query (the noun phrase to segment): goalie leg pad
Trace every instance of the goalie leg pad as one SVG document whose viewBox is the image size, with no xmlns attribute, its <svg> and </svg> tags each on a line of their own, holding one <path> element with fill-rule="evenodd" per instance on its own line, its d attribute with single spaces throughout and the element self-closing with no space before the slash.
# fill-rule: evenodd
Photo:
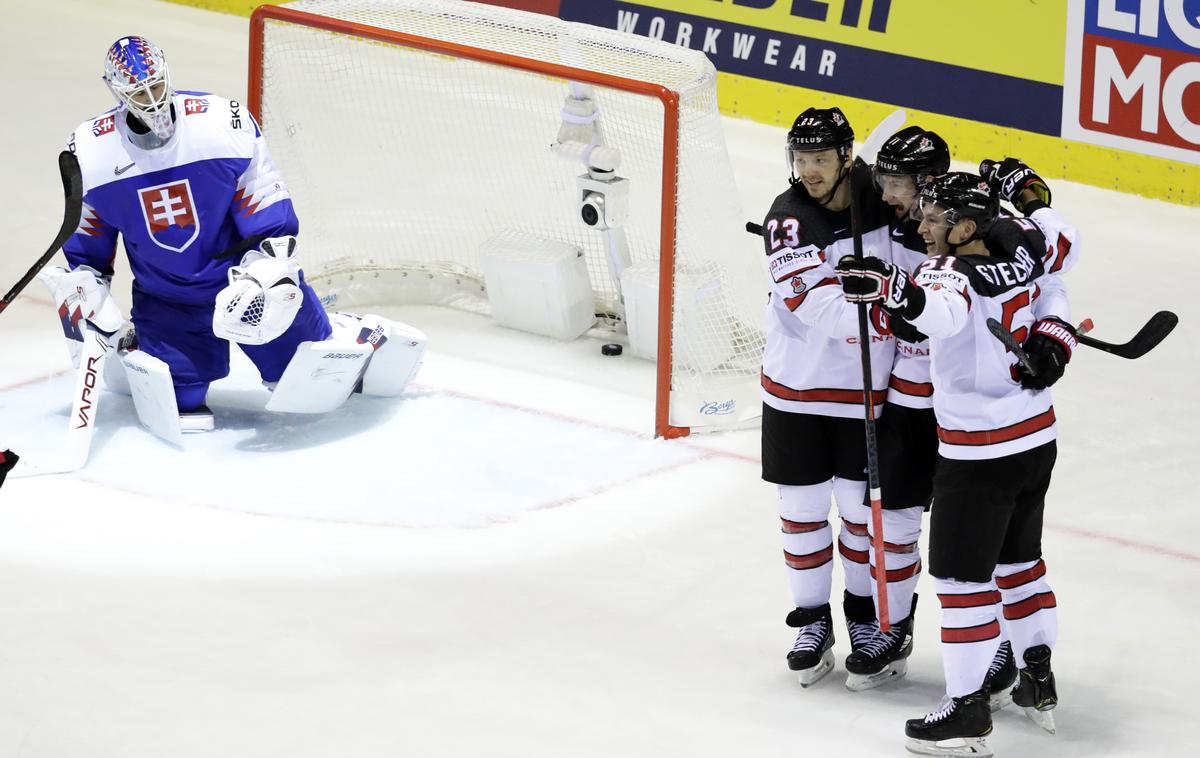
<svg viewBox="0 0 1200 758">
<path fill-rule="evenodd" d="M 275 387 L 266 407 L 267 411 L 291 413 L 326 413 L 342 405 L 356 387 L 367 361 L 374 349 L 370 344 L 361 344 L 343 339 L 330 339 L 317 342 L 301 342 Z"/>
<path fill-rule="evenodd" d="M 368 344 L 374 348 L 362 377 L 361 392 L 367 395 L 391 397 L 400 395 L 408 384 L 418 373 L 423 360 L 427 338 L 423 332 L 409 325 L 372 314 L 360 316 L 349 313 L 336 313 L 331 315 L 331 323 L 335 328 L 335 336 L 342 338 L 351 337 L 357 344 Z"/>
<path fill-rule="evenodd" d="M 121 362 L 124 366 L 127 381 L 139 420 L 147 429 L 160 438 L 175 445 L 182 445 L 182 433 L 175 391 L 169 366 L 164 362 L 139 349 L 123 355 Z"/>
</svg>

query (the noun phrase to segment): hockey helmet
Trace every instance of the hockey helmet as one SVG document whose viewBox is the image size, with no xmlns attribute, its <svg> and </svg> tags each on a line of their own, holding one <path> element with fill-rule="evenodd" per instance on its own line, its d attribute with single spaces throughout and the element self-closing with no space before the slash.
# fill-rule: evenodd
<svg viewBox="0 0 1200 758">
<path fill-rule="evenodd" d="M 976 225 L 976 232 L 965 241 L 982 238 L 997 219 L 1000 208 L 999 199 L 985 179 L 978 175 L 964 172 L 951 172 L 936 177 L 921 188 L 918 195 L 918 207 L 926 221 L 938 217 L 948 226 L 953 227 L 963 220 L 972 219 Z"/>
<path fill-rule="evenodd" d="M 119 103 L 143 123 L 162 141 L 169 139 L 175 130 L 170 106 L 174 93 L 165 56 L 161 49 L 145 38 L 127 35 L 117 40 L 107 52 L 103 79 Z"/>
<path fill-rule="evenodd" d="M 924 185 L 929 178 L 946 173 L 950 166 L 950 153 L 946 142 L 936 133 L 914 125 L 904 128 L 890 137 L 884 144 L 877 155 L 874 167 L 875 175 L 905 175 L 914 177 L 918 186 Z"/>
</svg>

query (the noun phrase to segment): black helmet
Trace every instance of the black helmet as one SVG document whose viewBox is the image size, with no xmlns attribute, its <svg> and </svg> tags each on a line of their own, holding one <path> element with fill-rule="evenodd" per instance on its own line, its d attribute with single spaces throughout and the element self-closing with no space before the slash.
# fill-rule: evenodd
<svg viewBox="0 0 1200 758">
<path fill-rule="evenodd" d="M 950 166 L 950 153 L 946 142 L 937 134 L 914 125 L 904 128 L 890 137 L 884 144 L 877 155 L 875 163 L 875 174 L 906 175 L 913 176 L 918 187 L 924 184 L 928 178 L 946 173 Z"/>
<path fill-rule="evenodd" d="M 919 205 L 923 210 L 931 203 L 945 210 L 945 221 L 952 226 L 967 218 L 974 219 L 978 230 L 970 239 L 981 239 L 998 217 L 1000 208 L 999 199 L 992 191 L 987 181 L 978 175 L 964 172 L 953 172 L 939 175 L 920 188 L 918 197 Z"/>
<path fill-rule="evenodd" d="M 808 108 L 797 117 L 787 135 L 787 146 L 790 159 L 790 153 L 837 149 L 840 158 L 847 160 L 855 137 L 852 127 L 840 108 L 836 107 L 826 109 Z"/>
</svg>

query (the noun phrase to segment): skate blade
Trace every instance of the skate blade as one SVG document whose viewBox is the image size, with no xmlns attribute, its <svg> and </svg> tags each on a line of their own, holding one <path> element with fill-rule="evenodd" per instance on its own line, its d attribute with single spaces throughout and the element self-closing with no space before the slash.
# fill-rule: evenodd
<svg viewBox="0 0 1200 758">
<path fill-rule="evenodd" d="M 991 712 L 994 713 L 1012 703 L 1012 686 L 999 692 L 990 694 L 989 703 Z"/>
<path fill-rule="evenodd" d="M 813 667 L 799 671 L 798 678 L 800 685 L 805 688 L 809 687 L 815 684 L 827 675 L 833 669 L 833 655 L 832 650 L 826 650 L 819 662 Z"/>
<path fill-rule="evenodd" d="M 1052 712 L 1048 710 L 1044 711 L 1040 711 L 1032 707 L 1023 707 L 1022 709 L 1029 718 L 1042 729 L 1051 734 L 1056 734 L 1056 728 Z"/>
<path fill-rule="evenodd" d="M 989 758 L 994 755 L 982 736 L 972 738 L 956 738 L 938 741 L 930 741 L 908 738 L 906 748 L 909 752 L 922 755 L 941 756 L 972 756 L 978 758 Z"/>
<path fill-rule="evenodd" d="M 869 675 L 849 673 L 846 682 L 847 689 L 854 691 L 863 691 L 883 685 L 889 681 L 903 677 L 907 671 L 906 659 L 900 659 L 891 663 L 880 671 Z"/>
</svg>

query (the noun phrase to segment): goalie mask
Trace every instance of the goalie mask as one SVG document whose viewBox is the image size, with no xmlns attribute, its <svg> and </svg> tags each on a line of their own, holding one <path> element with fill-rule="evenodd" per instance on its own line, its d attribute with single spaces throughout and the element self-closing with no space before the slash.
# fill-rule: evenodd
<svg viewBox="0 0 1200 758">
<path fill-rule="evenodd" d="M 106 56 L 104 80 L 121 106 L 130 112 L 164 142 L 173 135 L 175 127 L 171 112 L 171 102 L 174 94 L 165 57 L 160 48 L 144 38 L 131 36 L 121 38 L 110 47 Z"/>
<path fill-rule="evenodd" d="M 218 337 L 244 345 L 259 345 L 267 343 L 282 335 L 292 324 L 304 301 L 303 294 L 298 285 L 300 269 L 294 259 L 282 259 L 255 254 L 254 259 L 249 265 L 232 267 L 228 272 L 229 284 L 217 294 L 213 316 L 213 332 Z"/>
</svg>

